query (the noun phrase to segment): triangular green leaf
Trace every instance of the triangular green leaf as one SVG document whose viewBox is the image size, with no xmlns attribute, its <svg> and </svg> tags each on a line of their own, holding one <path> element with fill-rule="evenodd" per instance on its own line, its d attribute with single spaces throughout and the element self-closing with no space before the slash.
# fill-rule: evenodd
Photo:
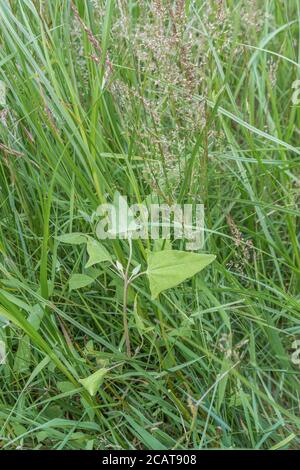
<svg viewBox="0 0 300 470">
<path fill-rule="evenodd" d="M 93 266 L 94 264 L 106 261 L 112 261 L 112 259 L 110 255 L 106 249 L 96 240 L 89 238 L 87 244 L 87 251 L 89 255 L 89 259 L 85 267 L 86 268 Z"/>
<path fill-rule="evenodd" d="M 94 280 L 93 278 L 84 274 L 75 274 L 70 278 L 69 283 L 69 289 L 70 291 L 82 288 L 92 283 Z"/>
<path fill-rule="evenodd" d="M 31 351 L 30 340 L 29 336 L 26 335 L 21 338 L 15 357 L 14 366 L 14 370 L 17 372 L 26 372 L 29 370 L 31 362 Z"/>
<path fill-rule="evenodd" d="M 152 298 L 156 298 L 160 292 L 175 286 L 199 272 L 212 262 L 216 257 L 215 255 L 194 253 L 175 250 L 166 250 L 158 252 L 150 252 L 148 256 L 148 263 L 147 274 L 149 281 Z"/>
<path fill-rule="evenodd" d="M 72 233 L 66 234 L 57 237 L 56 239 L 61 242 L 64 243 L 77 245 L 82 244 L 87 242 L 87 237 L 85 234 L 77 232 Z"/>
<path fill-rule="evenodd" d="M 102 368 L 97 371 L 91 375 L 84 379 L 79 379 L 79 381 L 83 386 L 89 393 L 91 396 L 95 396 L 97 392 L 98 389 L 103 382 L 104 376 L 107 374 L 108 370 L 107 368 Z"/>
</svg>

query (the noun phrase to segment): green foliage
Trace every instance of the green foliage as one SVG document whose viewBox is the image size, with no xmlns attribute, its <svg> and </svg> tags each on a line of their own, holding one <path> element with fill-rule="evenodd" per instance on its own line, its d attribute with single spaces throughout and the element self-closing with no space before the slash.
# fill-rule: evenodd
<svg viewBox="0 0 300 470">
<path fill-rule="evenodd" d="M 84 274 L 76 274 L 72 275 L 69 281 L 69 287 L 70 291 L 82 288 L 87 286 L 94 282 L 94 278 Z"/>
<path fill-rule="evenodd" d="M 298 97 L 300 8 L 297 1 L 197 0 L 182 2 L 129 2 L 65 0 L 10 0 L 0 1 L 0 347 L 5 349 L 5 363 L 0 365 L 0 448 L 17 449 L 295 449 L 299 448 L 299 368 L 291 359 L 300 332 L 299 167 L 300 106 L 291 100 Z M 187 252 L 184 240 L 132 240 L 132 246 L 124 239 L 96 241 L 99 204 L 112 201 L 121 193 L 129 203 L 205 204 L 205 244 L 202 252 L 217 254 L 217 260 L 201 272 L 204 254 Z M 123 313 L 127 314 L 131 356 L 126 355 Z"/>
<path fill-rule="evenodd" d="M 87 251 L 89 255 L 89 259 L 85 267 L 86 268 L 90 267 L 98 263 L 101 263 L 105 261 L 112 261 L 112 259 L 110 255 L 106 249 L 100 243 L 93 239 L 89 238 L 87 244 Z"/>
<path fill-rule="evenodd" d="M 148 255 L 148 266 L 146 271 L 149 281 L 152 298 L 156 298 L 160 292 L 175 286 L 190 278 L 210 264 L 216 257 L 213 255 L 192 253 L 175 250 L 165 250 L 161 252 L 150 252 Z"/>
<path fill-rule="evenodd" d="M 65 234 L 58 237 L 57 238 L 58 241 L 64 243 L 76 245 L 79 245 L 87 242 L 87 236 L 81 233 L 71 233 L 69 234 Z"/>
<path fill-rule="evenodd" d="M 91 396 L 95 396 L 104 379 L 108 372 L 108 369 L 104 368 L 98 370 L 89 376 L 83 379 L 79 379 L 79 381 L 88 392 Z"/>
</svg>

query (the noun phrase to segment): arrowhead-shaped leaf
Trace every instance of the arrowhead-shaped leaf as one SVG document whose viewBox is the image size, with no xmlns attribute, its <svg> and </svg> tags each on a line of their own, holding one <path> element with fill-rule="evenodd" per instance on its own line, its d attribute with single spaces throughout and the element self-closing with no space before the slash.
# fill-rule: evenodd
<svg viewBox="0 0 300 470">
<path fill-rule="evenodd" d="M 79 379 L 79 381 L 83 386 L 89 393 L 91 396 L 95 396 L 97 392 L 98 389 L 103 382 L 104 376 L 107 374 L 108 370 L 107 368 L 102 368 L 97 371 L 91 375 L 84 379 Z"/>
<path fill-rule="evenodd" d="M 112 259 L 110 255 L 106 249 L 96 240 L 89 238 L 87 244 L 87 251 L 89 255 L 89 259 L 85 267 L 86 268 L 93 266 L 94 264 L 106 261 L 112 261 Z"/>
<path fill-rule="evenodd" d="M 75 274 L 70 278 L 69 283 L 69 289 L 70 291 L 82 288 L 92 283 L 94 280 L 93 278 L 84 274 Z"/>
<path fill-rule="evenodd" d="M 156 298 L 160 292 L 178 285 L 185 280 L 191 277 L 203 269 L 213 261 L 215 260 L 216 256 L 208 254 L 200 254 L 175 250 L 165 250 L 158 252 L 150 252 L 148 256 L 148 263 L 147 274 L 149 281 L 152 298 Z"/>
<path fill-rule="evenodd" d="M 65 234 L 57 237 L 57 240 L 63 243 L 72 244 L 77 245 L 82 244 L 87 242 L 87 236 L 84 234 L 78 232 L 74 232 L 74 233 Z"/>
</svg>

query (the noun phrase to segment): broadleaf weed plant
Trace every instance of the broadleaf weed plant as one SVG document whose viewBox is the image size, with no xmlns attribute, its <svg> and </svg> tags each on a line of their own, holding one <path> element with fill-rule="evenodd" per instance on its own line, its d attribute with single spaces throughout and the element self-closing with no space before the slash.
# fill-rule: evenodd
<svg viewBox="0 0 300 470">
<path fill-rule="evenodd" d="M 299 200 L 300 176 L 299 39 L 300 9 L 296 0 L 140 0 L 4 0 L 0 2 L 0 432 L 0 449 L 192 450 L 205 449 L 299 449 L 299 372 L 298 355 L 300 299 Z M 189 238 L 175 235 L 154 237 L 97 236 L 97 226 L 104 216 L 97 207 L 114 201 L 116 193 L 126 197 L 129 205 L 143 208 L 137 220 L 153 205 L 204 207 L 203 244 L 189 250 Z"/>
</svg>

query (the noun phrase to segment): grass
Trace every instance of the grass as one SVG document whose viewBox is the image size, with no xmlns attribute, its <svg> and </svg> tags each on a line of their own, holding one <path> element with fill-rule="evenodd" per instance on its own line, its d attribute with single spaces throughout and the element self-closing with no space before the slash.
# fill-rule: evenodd
<svg viewBox="0 0 300 470">
<path fill-rule="evenodd" d="M 292 344 L 300 335 L 299 186 L 300 182 L 299 107 L 292 102 L 294 80 L 299 78 L 300 9 L 297 1 L 229 1 L 219 2 L 192 0 L 169 2 L 35 0 L 0 0 L 0 78 L 6 87 L 6 103 L 0 107 L 0 314 L 2 321 L 0 336 L 6 347 L 6 363 L 0 366 L 0 442 L 3 449 L 299 449 L 299 367 L 291 362 Z M 203 272 L 152 300 L 147 279 L 142 275 L 128 288 L 127 309 L 132 356 L 127 357 L 123 323 L 123 284 L 119 276 L 104 264 L 100 265 L 93 285 L 70 292 L 68 284 L 72 274 L 85 272 L 86 254 L 84 246 L 59 244 L 57 236 L 73 232 L 95 233 L 97 205 L 112 198 L 117 190 L 134 204 L 147 198 L 164 202 L 202 202 L 205 206 L 206 241 L 203 251 L 217 255 L 216 261 Z M 127 240 L 106 240 L 103 245 L 126 268 L 129 252 Z M 104 368 L 108 369 L 95 397 L 90 395 L 79 381 Z M 146 266 L 146 250 L 153 242 L 133 241 L 132 264 Z M 184 249 L 184 241 L 175 241 L 174 248 Z"/>
</svg>

